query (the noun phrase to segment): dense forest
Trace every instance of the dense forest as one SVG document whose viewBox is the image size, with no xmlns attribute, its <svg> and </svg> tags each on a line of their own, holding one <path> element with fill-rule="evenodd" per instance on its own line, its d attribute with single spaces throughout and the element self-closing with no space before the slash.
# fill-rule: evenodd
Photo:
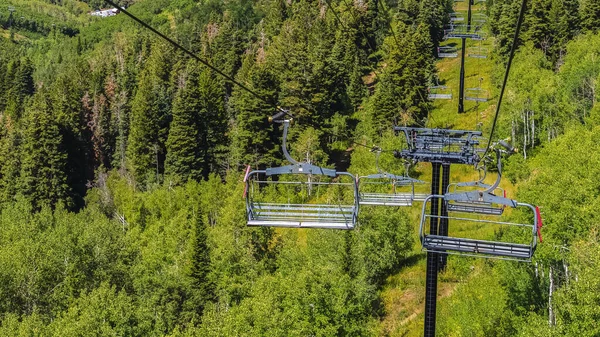
<svg viewBox="0 0 600 337">
<path fill-rule="evenodd" d="M 489 109 L 462 114 L 428 99 L 428 89 L 447 71 L 436 55 L 456 4 L 451 0 L 296 0 L 126 0 L 117 3 L 260 96 L 256 96 L 215 73 L 122 14 L 107 18 L 90 17 L 91 10 L 109 7 L 101 0 L 4 0 L 0 8 L 0 336 L 420 336 L 423 309 L 398 313 L 390 308 L 390 296 L 401 288 L 406 294 L 424 272 L 424 255 L 419 248 L 415 209 L 361 208 L 359 230 L 350 231 L 277 229 L 247 227 L 242 180 L 247 166 L 258 169 L 286 164 L 281 149 L 281 126 L 267 121 L 277 105 L 290 110 L 296 118 L 288 141 L 293 157 L 363 175 L 375 170 L 372 146 L 388 149 L 401 146 L 392 125 L 481 128 L 488 137 L 493 116 Z M 438 312 L 438 336 L 598 336 L 600 332 L 600 212 L 593 208 L 600 200 L 600 182 L 595 178 L 600 162 L 600 2 L 596 0 L 529 0 L 495 138 L 510 138 L 520 151 L 506 162 L 505 176 L 515 197 L 540 206 L 544 215 L 543 238 L 531 263 L 452 257 L 440 280 L 449 291 L 441 297 Z M 515 30 L 521 0 L 487 0 L 481 10 L 489 18 L 485 26 L 491 53 L 485 64 L 492 94 L 496 99 Z M 402 171 L 403 164 L 385 152 L 380 165 Z M 427 177 L 427 165 L 411 167 L 413 173 Z M 467 179 L 469 170 L 462 170 L 452 178 Z M 422 306 L 424 292 L 410 299 Z"/>
</svg>

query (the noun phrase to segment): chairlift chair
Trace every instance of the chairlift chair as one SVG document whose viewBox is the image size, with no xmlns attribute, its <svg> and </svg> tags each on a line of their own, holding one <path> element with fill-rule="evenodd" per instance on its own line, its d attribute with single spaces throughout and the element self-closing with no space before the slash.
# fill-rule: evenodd
<svg viewBox="0 0 600 337">
<path fill-rule="evenodd" d="M 434 86 L 430 86 L 428 89 L 429 93 L 428 94 L 428 99 L 435 100 L 439 100 L 443 99 L 448 100 L 452 100 L 453 97 L 451 88 L 447 86 L 440 85 L 436 85 Z"/>
<path fill-rule="evenodd" d="M 376 158 L 376 166 L 378 173 L 360 177 L 358 178 L 359 186 L 359 201 L 360 205 L 392 206 L 400 207 L 405 206 L 412 206 L 415 196 L 415 184 L 425 183 L 423 181 L 412 178 L 407 175 L 396 175 L 382 171 L 379 167 L 379 158 L 381 151 L 377 151 Z M 406 174 L 408 166 L 404 173 Z"/>
<path fill-rule="evenodd" d="M 447 210 L 450 211 L 487 215 L 502 215 L 505 209 L 505 205 L 497 205 L 490 202 L 481 201 L 479 197 L 475 198 L 470 196 L 477 193 L 495 196 L 499 195 L 506 199 L 505 190 L 499 187 L 501 176 L 501 162 L 500 153 L 498 153 L 498 174 L 495 183 L 491 185 L 484 183 L 487 172 L 487 168 L 485 163 L 481 169 L 483 173 L 479 180 L 475 181 L 449 184 L 445 195 L 453 196 L 446 200 Z M 458 195 L 462 197 L 453 198 L 455 195 Z M 474 191 L 472 188 L 476 188 Z"/>
<path fill-rule="evenodd" d="M 455 12 L 454 13 L 450 13 L 450 21 L 453 22 L 461 22 L 465 21 L 465 18 L 463 13 L 459 13 Z"/>
<path fill-rule="evenodd" d="M 466 88 L 465 91 L 465 100 L 469 101 L 480 102 L 485 102 L 489 101 L 489 93 L 487 90 L 483 89 L 480 87 L 477 87 L 473 88 Z"/>
<path fill-rule="evenodd" d="M 357 181 L 353 175 L 347 172 L 339 172 L 334 169 L 325 168 L 294 160 L 288 152 L 286 144 L 290 119 L 279 120 L 274 121 L 284 125 L 282 149 L 285 157 L 291 164 L 284 166 L 252 171 L 248 169 L 245 179 L 245 193 L 248 226 L 286 227 L 299 228 L 321 228 L 350 230 L 356 226 L 359 208 L 358 185 Z M 322 195 L 321 190 L 332 193 Z M 284 190 L 288 191 L 288 195 L 281 195 Z M 270 197 L 276 200 L 264 200 Z M 285 117 L 280 112 L 279 117 Z"/>
<path fill-rule="evenodd" d="M 485 34 L 482 30 L 481 25 L 458 25 L 450 24 L 449 26 L 445 27 L 444 32 L 444 39 L 460 39 L 464 38 L 469 39 L 480 41 L 485 39 Z"/>
<path fill-rule="evenodd" d="M 472 15 L 472 17 L 471 22 L 474 23 L 481 25 L 485 24 L 487 21 L 487 15 L 484 13 L 476 13 Z"/>
<path fill-rule="evenodd" d="M 538 207 L 501 197 L 490 197 L 484 194 L 482 200 L 483 202 L 496 203 L 500 205 L 529 210 L 533 216 L 533 222 L 526 223 L 501 221 L 493 218 L 489 219 L 476 218 L 461 216 L 459 212 L 453 212 L 449 211 L 448 216 L 433 215 L 427 214 L 427 206 L 431 204 L 432 200 L 438 199 L 444 202 L 448 201 L 448 195 L 431 195 L 424 201 L 420 225 L 420 240 L 425 251 L 472 256 L 524 261 L 530 261 L 537 246 L 538 236 L 541 242 L 540 230 L 542 222 Z M 426 220 L 430 220 L 432 217 L 436 222 L 443 218 L 447 219 L 450 224 L 470 225 L 504 227 L 520 227 L 524 229 L 523 237 L 517 242 L 485 240 L 452 236 L 446 236 L 427 233 L 425 229 Z"/>
<path fill-rule="evenodd" d="M 441 46 L 439 47 L 438 48 L 438 57 L 441 58 L 454 58 L 458 57 L 458 52 L 456 47 L 448 46 Z"/>
<path fill-rule="evenodd" d="M 512 200 L 502 196 L 496 196 L 491 193 L 498 185 L 501 174 L 500 171 L 496 183 L 483 191 L 472 191 L 429 196 L 424 202 L 420 225 L 420 237 L 423 249 L 432 252 L 464 255 L 521 261 L 530 261 L 537 246 L 538 237 L 541 243 L 541 235 L 540 231 L 542 224 L 540 212 L 538 207 Z M 426 220 L 437 222 L 444 218 L 450 223 L 461 226 L 469 225 L 503 227 L 517 227 L 523 230 L 519 233 L 523 236 L 516 240 L 498 241 L 449 236 L 427 233 L 425 227 Z M 472 205 L 489 205 L 496 208 L 510 207 L 523 209 L 531 213 L 533 221 L 527 222 L 514 222 L 500 221 L 497 214 L 492 214 L 484 212 L 474 212 L 486 217 L 473 217 L 471 210 L 447 208 L 448 216 L 434 215 L 427 214 L 427 206 L 440 200 L 448 205 L 458 202 Z M 500 151 L 496 150 L 499 158 Z"/>
<path fill-rule="evenodd" d="M 480 46 L 476 46 L 468 49 L 467 56 L 471 58 L 475 58 L 484 59 L 488 57 L 489 52 L 488 48 Z"/>
</svg>

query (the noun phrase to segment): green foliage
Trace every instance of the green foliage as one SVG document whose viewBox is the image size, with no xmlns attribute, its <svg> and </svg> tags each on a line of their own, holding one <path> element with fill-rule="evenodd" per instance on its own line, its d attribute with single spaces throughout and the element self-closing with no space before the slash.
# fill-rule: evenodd
<svg viewBox="0 0 600 337">
<path fill-rule="evenodd" d="M 145 71 L 140 75 L 139 87 L 132 102 L 130 129 L 127 150 L 131 168 L 136 179 L 142 188 L 148 183 L 158 181 L 164 169 L 164 160 L 166 135 L 170 111 L 170 96 L 167 86 L 169 70 L 169 62 L 168 55 L 164 51 L 165 46 L 157 46 L 152 48 Z"/>
<path fill-rule="evenodd" d="M 290 132 L 290 151 L 295 158 L 331 168 L 349 165 L 351 173 L 374 174 L 374 156 L 366 147 L 399 148 L 401 140 L 390 132 L 391 124 L 423 125 L 432 107 L 425 96 L 436 70 L 432 53 L 439 44 L 453 3 L 446 0 L 384 2 L 376 1 L 332 1 L 341 25 L 327 3 L 308 1 L 122 1 L 131 11 L 258 94 L 259 98 L 163 44 L 124 15 L 103 19 L 89 17 L 88 10 L 102 6 L 101 1 L 7 1 L 18 9 L 9 29 L 0 31 L 0 335 L 16 336 L 149 335 L 245 336 L 372 335 L 384 312 L 381 291 L 386 279 L 404 267 L 415 240 L 412 215 L 398 209 L 361 208 L 359 228 L 351 233 L 246 227 L 241 166 L 262 168 L 281 164 L 281 126 L 267 123 L 277 104 L 290 111 L 296 122 Z M 597 0 L 535 0 L 529 3 L 525 24 L 498 127 L 498 135 L 511 137 L 524 156 L 514 156 L 506 165 L 505 175 L 519 187 L 518 199 L 542 206 L 544 242 L 539 245 L 534 264 L 452 262 L 442 279 L 463 281 L 440 307 L 442 335 L 521 336 L 595 335 L 598 318 L 596 223 L 599 112 L 598 23 Z M 490 27 L 498 48 L 494 60 L 504 60 L 512 39 L 519 1 L 489 0 Z M 262 194 L 281 201 L 351 199 L 352 194 L 335 190 L 308 197 L 307 190 L 285 194 L 279 188 L 265 187 Z M 380 168 L 400 175 L 404 170 L 391 153 L 381 154 Z M 525 221 L 524 214 L 507 211 L 507 216 Z M 0 25 L 7 29 L 8 17 L 0 12 Z M 547 325 L 552 306 L 556 324 Z M 507 230 L 494 235 L 515 235 Z"/>
<path fill-rule="evenodd" d="M 70 188 L 67 183 L 66 169 L 67 157 L 62 146 L 62 138 L 59 133 L 58 125 L 52 119 L 49 105 L 42 93 L 34 97 L 31 109 L 24 118 L 23 142 L 20 149 L 20 173 L 18 189 L 33 205 L 47 205 L 54 206 L 60 203 L 70 206 Z"/>
</svg>

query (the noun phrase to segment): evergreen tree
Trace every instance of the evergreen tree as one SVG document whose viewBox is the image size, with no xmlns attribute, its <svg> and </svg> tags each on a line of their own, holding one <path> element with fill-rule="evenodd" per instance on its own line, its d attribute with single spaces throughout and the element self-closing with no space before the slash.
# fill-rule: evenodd
<svg viewBox="0 0 600 337">
<path fill-rule="evenodd" d="M 596 0 L 580 0 L 580 10 L 581 26 L 582 30 L 587 31 L 598 32 L 600 25 L 600 3 Z"/>
<path fill-rule="evenodd" d="M 21 152 L 21 162 L 19 184 L 19 191 L 34 205 L 47 205 L 54 206 L 60 203 L 71 207 L 70 189 L 67 183 L 66 167 L 67 159 L 58 125 L 52 115 L 50 107 L 44 92 L 41 92 L 34 97 L 32 106 L 25 115 L 23 137 Z"/>
<path fill-rule="evenodd" d="M 547 55 L 550 53 L 556 42 L 555 32 L 553 31 L 553 27 L 557 21 L 550 21 L 552 2 L 551 0 L 533 0 L 530 6 L 527 18 L 527 39 L 533 42 L 535 46 L 543 51 Z"/>
<path fill-rule="evenodd" d="M 381 77 L 381 81 L 376 90 L 372 99 L 373 105 L 373 119 L 375 129 L 379 135 L 389 128 L 393 123 L 402 124 L 412 124 L 422 121 L 427 115 L 429 103 L 426 99 L 427 95 L 426 91 L 428 80 L 434 72 L 432 51 L 429 35 L 429 29 L 427 25 L 420 25 L 415 29 L 411 27 L 407 27 L 400 23 L 400 30 L 398 45 L 390 38 L 385 45 L 387 53 L 386 60 L 387 65 Z"/>
<path fill-rule="evenodd" d="M 224 98 L 225 96 L 225 88 L 221 79 L 216 76 L 214 72 L 204 69 L 199 78 L 198 83 L 198 87 L 202 104 L 199 114 L 200 122 L 199 127 L 201 131 L 200 136 L 197 142 L 200 146 L 200 152 L 202 165 L 202 176 L 207 179 L 210 172 L 219 172 L 225 161 L 226 148 L 228 140 L 227 134 L 228 126 L 228 120 L 226 115 Z"/>
<path fill-rule="evenodd" d="M 7 78 L 12 80 L 7 96 L 8 96 L 7 108 L 6 109 L 7 114 L 18 120 L 21 116 L 26 98 L 31 96 L 34 92 L 33 72 L 34 72 L 33 64 L 29 58 L 25 58 L 24 60 L 18 60 L 9 65 L 7 74 Z"/>
<path fill-rule="evenodd" d="M 149 183 L 158 181 L 164 169 L 165 144 L 168 133 L 168 126 L 170 115 L 170 97 L 168 89 L 169 65 L 168 55 L 160 45 L 155 45 L 152 49 L 150 56 L 139 78 L 137 91 L 132 103 L 130 130 L 128 138 L 127 156 L 129 160 L 129 164 L 137 183 L 142 187 Z"/>
<path fill-rule="evenodd" d="M 174 103 L 172 113 L 172 120 L 166 145 L 167 152 L 165 166 L 165 174 L 169 175 L 176 182 L 184 182 L 191 178 L 196 180 L 201 178 L 201 164 L 199 136 L 200 130 L 199 114 L 202 104 L 198 86 L 199 71 L 196 66 L 190 66 L 182 87 L 177 93 Z"/>
<path fill-rule="evenodd" d="M 236 168 L 242 165 L 263 166 L 276 164 L 280 148 L 275 144 L 279 144 L 278 134 L 273 131 L 273 126 L 269 124 L 268 117 L 276 112 L 272 105 L 235 86 L 231 99 L 231 103 L 235 116 L 235 124 L 232 131 L 232 139 L 230 151 L 230 166 Z M 275 102 L 277 82 L 275 77 L 269 70 L 263 61 L 255 62 L 255 58 L 259 58 L 261 54 L 260 48 L 256 55 L 248 54 L 244 60 L 238 79 L 259 95 L 270 101 Z"/>
<path fill-rule="evenodd" d="M 214 279 L 212 279 L 213 275 L 210 254 L 210 250 L 208 244 L 207 225 L 204 223 L 203 214 L 197 215 L 195 230 L 191 272 L 192 284 L 192 299 L 191 303 L 193 305 L 198 317 L 202 317 L 206 305 L 216 299 Z"/>
<path fill-rule="evenodd" d="M 76 208 L 84 207 L 84 198 L 87 191 L 87 183 L 94 180 L 95 163 L 92 148 L 91 140 L 82 105 L 82 93 L 81 78 L 75 67 L 63 70 L 64 71 L 51 86 L 51 90 L 48 94 L 51 103 L 52 113 L 56 120 L 67 157 L 66 171 L 69 185 L 72 190 Z"/>
</svg>

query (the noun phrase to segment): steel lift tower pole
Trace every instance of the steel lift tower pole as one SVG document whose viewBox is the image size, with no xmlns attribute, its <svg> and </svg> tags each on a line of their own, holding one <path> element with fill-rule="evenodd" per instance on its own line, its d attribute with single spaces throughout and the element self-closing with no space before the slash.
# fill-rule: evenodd
<svg viewBox="0 0 600 337">
<path fill-rule="evenodd" d="M 479 131 L 471 131 L 401 127 L 394 127 L 395 132 L 404 134 L 409 148 L 394 153 L 396 157 L 415 161 L 432 163 L 432 174 L 431 191 L 432 195 L 437 196 L 445 194 L 449 184 L 450 170 L 450 164 L 463 164 L 472 165 L 479 162 L 480 158 L 475 149 L 479 144 L 479 139 L 483 133 Z M 424 315 L 424 337 L 435 337 L 437 300 L 437 291 L 438 273 L 441 267 L 445 267 L 446 259 L 445 250 L 428 251 L 427 256 L 425 310 Z M 448 235 L 448 221 L 447 217 L 448 211 L 446 203 L 442 201 L 440 215 L 440 198 L 433 198 L 431 202 L 430 215 L 430 235 Z M 441 183 L 440 187 L 440 174 L 442 170 Z"/>
<path fill-rule="evenodd" d="M 438 268 L 439 256 L 437 253 L 427 252 L 426 273 L 426 287 L 424 334 L 425 337 L 435 337 L 437 297 Z M 432 195 L 439 195 L 440 183 L 440 163 L 432 163 L 432 172 L 431 191 Z M 439 200 L 434 198 L 431 205 L 430 232 L 437 234 L 438 230 L 438 212 Z"/>
<path fill-rule="evenodd" d="M 467 23 L 468 27 L 468 31 L 470 31 L 470 29 L 472 22 L 472 8 L 473 0 L 468 0 L 468 18 Z"/>
<path fill-rule="evenodd" d="M 448 236 L 449 233 L 448 228 L 448 207 L 446 202 L 442 202 L 441 207 L 441 215 L 438 234 L 444 236 Z M 450 164 L 442 164 L 442 193 L 440 194 L 445 194 L 447 192 L 450 181 Z M 445 270 L 447 263 L 447 254 L 443 253 L 439 253 L 439 260 L 438 271 L 441 271 Z"/>
<path fill-rule="evenodd" d="M 12 26 L 13 16 L 13 13 L 16 11 L 15 8 L 16 7 L 10 6 L 8 8 L 9 13 L 10 11 L 8 26 L 9 30 Z"/>
<path fill-rule="evenodd" d="M 465 66 L 466 44 L 466 37 L 462 37 L 461 62 L 460 77 L 459 98 L 458 109 L 458 113 L 464 113 L 464 104 L 465 82 Z"/>
</svg>

